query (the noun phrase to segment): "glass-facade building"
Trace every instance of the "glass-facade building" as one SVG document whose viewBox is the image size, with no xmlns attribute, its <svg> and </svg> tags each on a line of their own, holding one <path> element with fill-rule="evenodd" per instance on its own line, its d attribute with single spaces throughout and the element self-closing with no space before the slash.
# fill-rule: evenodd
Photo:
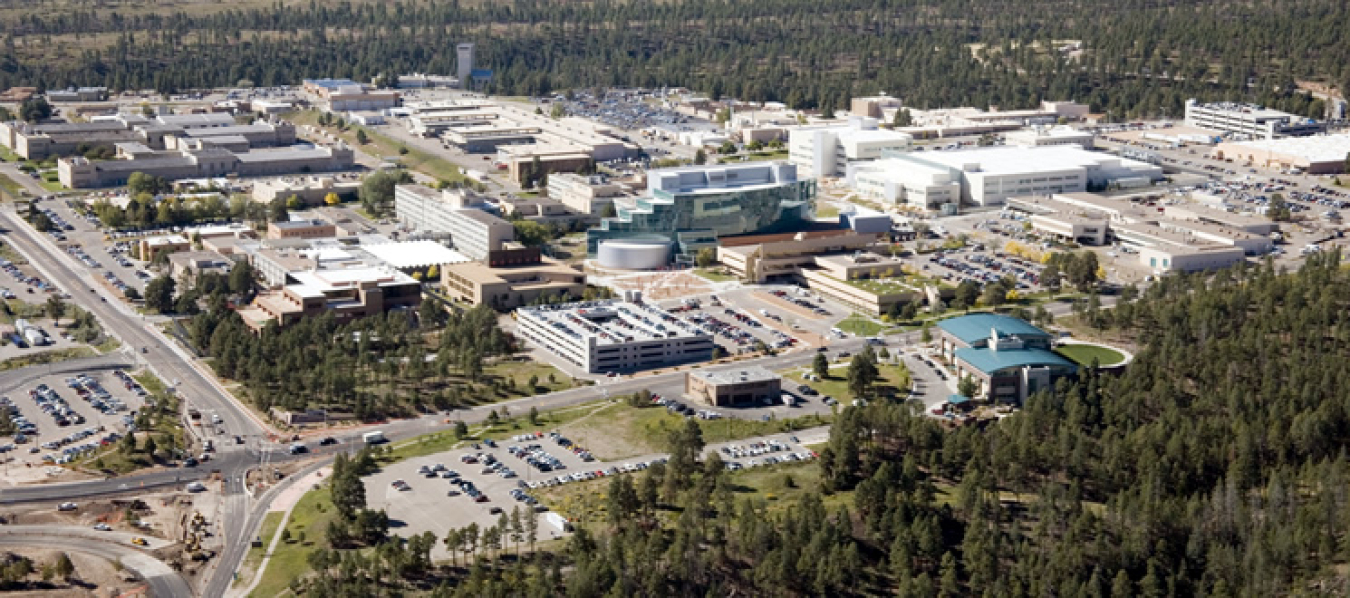
<svg viewBox="0 0 1350 598">
<path fill-rule="evenodd" d="M 594 258 L 601 242 L 613 240 L 632 240 L 644 242 L 669 242 L 675 254 L 691 256 L 701 248 L 715 246 L 718 237 L 748 233 L 790 232 L 808 226 L 814 219 L 816 184 L 814 180 L 797 180 L 795 165 L 775 163 L 752 163 L 652 170 L 648 174 L 648 193 L 629 206 L 616 201 L 616 217 L 603 219 L 599 226 L 588 231 L 588 254 Z"/>
</svg>

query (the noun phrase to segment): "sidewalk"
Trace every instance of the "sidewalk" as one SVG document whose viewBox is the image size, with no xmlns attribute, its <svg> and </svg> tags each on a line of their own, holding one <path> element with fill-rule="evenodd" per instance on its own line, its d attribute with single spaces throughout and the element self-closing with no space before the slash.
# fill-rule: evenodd
<svg viewBox="0 0 1350 598">
<path fill-rule="evenodd" d="M 331 468 L 325 467 L 309 474 L 293 483 L 276 496 L 269 506 L 269 512 L 285 511 L 272 539 L 262 539 L 268 543 L 264 555 L 247 586 L 243 587 L 233 586 L 225 593 L 225 598 L 241 598 L 249 595 L 261 581 L 281 537 L 280 530 L 285 529 L 294 508 L 304 494 L 331 474 Z"/>
</svg>

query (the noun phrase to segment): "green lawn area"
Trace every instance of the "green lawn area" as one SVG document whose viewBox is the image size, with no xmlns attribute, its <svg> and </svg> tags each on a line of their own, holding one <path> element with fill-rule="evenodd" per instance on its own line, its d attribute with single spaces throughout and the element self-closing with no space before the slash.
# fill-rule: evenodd
<svg viewBox="0 0 1350 598">
<path fill-rule="evenodd" d="M 41 173 L 41 178 L 37 180 L 38 184 L 43 188 L 49 191 L 57 192 L 62 191 L 65 189 L 59 181 L 59 175 L 55 170 Z"/>
<path fill-rule="evenodd" d="M 250 595 L 259 598 L 272 598 L 288 593 L 290 584 L 310 571 L 307 558 L 319 547 L 327 546 L 326 529 L 329 522 L 338 516 L 331 502 L 329 491 L 326 484 L 319 489 L 307 492 L 294 507 L 286 526 L 293 542 L 278 544 L 258 585 Z M 300 541 L 300 533 L 304 533 L 304 542 Z M 265 546 L 268 539 L 264 538 Z"/>
<path fill-rule="evenodd" d="M 878 334 L 887 328 L 885 325 L 878 323 L 867 317 L 857 313 L 854 313 L 847 318 L 839 322 L 836 327 L 843 331 L 860 336 L 873 336 Z"/>
<path fill-rule="evenodd" d="M 534 361 L 512 361 L 494 363 L 484 368 L 484 375 L 501 377 L 503 381 L 508 378 L 514 381 L 517 394 L 524 396 L 529 396 L 569 389 L 575 386 L 571 377 L 555 367 L 548 364 Z M 532 376 L 537 378 L 536 387 L 532 389 L 527 389 L 529 381 Z M 553 375 L 553 382 L 548 378 Z"/>
<path fill-rule="evenodd" d="M 91 348 L 83 346 L 46 351 L 39 353 L 12 358 L 0 362 L 0 372 L 34 365 L 47 364 L 93 356 L 97 353 Z"/>
<path fill-rule="evenodd" d="M 704 268 L 694 269 L 694 274 L 712 282 L 726 282 L 738 280 L 735 276 L 728 275 L 712 269 Z"/>
<path fill-rule="evenodd" d="M 788 158 L 789 150 L 783 149 L 784 150 L 758 152 L 752 153 L 747 156 L 747 161 L 767 161 L 784 160 Z"/>
<path fill-rule="evenodd" d="M 6 195 L 7 199 L 16 200 L 22 195 L 23 188 L 20 184 L 10 177 L 4 174 L 0 174 L 0 190 L 4 191 L 1 195 Z"/>
<path fill-rule="evenodd" d="M 258 537 L 262 540 L 262 547 L 250 547 L 240 567 L 239 575 L 234 582 L 233 586 L 242 586 L 251 581 L 257 569 L 260 565 L 268 547 L 279 526 L 284 515 L 284 511 L 272 511 L 265 514 Z"/>
<path fill-rule="evenodd" d="M 785 389 L 789 385 L 793 388 L 801 384 L 806 384 L 820 393 L 819 397 L 806 397 L 812 401 L 819 400 L 825 396 L 831 396 L 843 403 L 854 398 L 847 388 L 846 367 L 833 367 L 830 371 L 830 376 L 818 382 L 808 381 L 803 376 L 810 371 L 808 367 L 783 371 Z M 882 363 L 877 366 L 881 377 L 874 385 L 877 397 L 908 398 L 907 392 L 902 395 L 901 390 L 907 391 L 911 384 L 910 374 L 903 363 L 895 364 Z"/>
<path fill-rule="evenodd" d="M 23 159 L 17 154 L 8 148 L 0 145 L 0 160 L 7 162 L 21 162 Z"/>
<path fill-rule="evenodd" d="M 829 205 L 827 206 L 819 207 L 816 212 L 817 219 L 833 219 L 838 217 L 841 209 L 835 205 Z"/>
<path fill-rule="evenodd" d="M 1058 347 L 1055 352 L 1080 365 L 1089 366 L 1095 360 L 1102 366 L 1114 365 L 1124 361 L 1125 356 L 1120 352 L 1105 346 L 1081 344 L 1071 344 Z"/>
<path fill-rule="evenodd" d="M 666 447 L 665 442 L 670 433 L 681 428 L 686 418 L 659 406 L 636 408 L 624 402 L 616 402 L 584 418 L 559 428 L 562 434 L 588 448 L 599 460 L 611 461 L 664 451 Z M 729 418 L 714 420 L 695 419 L 702 429 L 705 442 L 712 443 L 815 427 L 829 423 L 830 416 L 807 415 L 802 417 L 766 421 Z"/>
</svg>

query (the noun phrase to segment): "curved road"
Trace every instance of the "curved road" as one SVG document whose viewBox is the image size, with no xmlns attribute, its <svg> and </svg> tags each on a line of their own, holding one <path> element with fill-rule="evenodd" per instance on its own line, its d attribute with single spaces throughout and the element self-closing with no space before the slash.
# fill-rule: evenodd
<svg viewBox="0 0 1350 598">
<path fill-rule="evenodd" d="M 37 547 L 82 553 L 117 562 L 135 572 L 149 584 L 151 595 L 158 597 L 175 598 L 194 595 L 191 588 L 181 576 L 167 565 L 144 551 L 130 544 L 131 535 L 115 532 L 94 532 L 80 528 L 35 525 L 31 526 L 0 526 L 0 546 L 13 547 Z"/>
</svg>

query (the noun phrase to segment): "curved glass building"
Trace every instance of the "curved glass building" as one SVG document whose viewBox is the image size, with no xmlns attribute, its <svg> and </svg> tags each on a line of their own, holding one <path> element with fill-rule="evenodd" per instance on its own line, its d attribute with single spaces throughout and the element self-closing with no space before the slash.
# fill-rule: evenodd
<svg viewBox="0 0 1350 598">
<path fill-rule="evenodd" d="M 790 232 L 809 226 L 814 217 L 816 186 L 815 180 L 798 180 L 795 165 L 777 163 L 750 163 L 746 164 L 703 166 L 648 171 L 648 193 L 630 203 L 616 202 L 616 217 L 603 219 L 599 226 L 588 231 L 588 255 L 595 257 L 602 242 L 612 240 L 665 238 L 671 243 L 673 253 L 690 257 L 701 248 L 715 246 L 717 237 L 749 233 Z"/>
</svg>

